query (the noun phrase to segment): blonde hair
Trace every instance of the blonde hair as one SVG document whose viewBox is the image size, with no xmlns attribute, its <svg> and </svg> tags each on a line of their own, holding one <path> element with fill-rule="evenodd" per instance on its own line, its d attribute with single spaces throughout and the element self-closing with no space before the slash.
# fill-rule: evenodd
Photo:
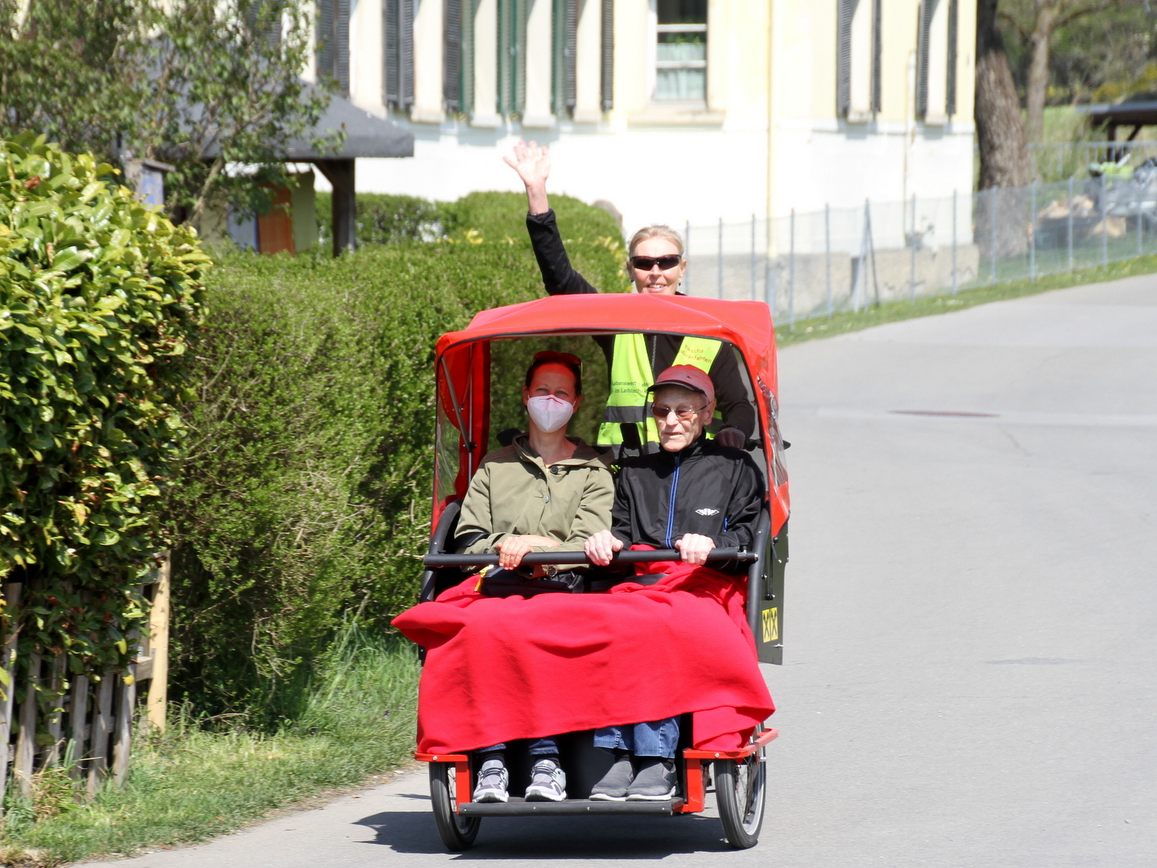
<svg viewBox="0 0 1157 868">
<path fill-rule="evenodd" d="M 654 224 L 640 229 L 633 235 L 628 244 L 628 256 L 633 256 L 636 248 L 641 242 L 654 238 L 661 238 L 671 241 L 676 247 L 680 256 L 684 255 L 684 246 L 682 238 L 678 232 L 666 224 Z"/>
</svg>

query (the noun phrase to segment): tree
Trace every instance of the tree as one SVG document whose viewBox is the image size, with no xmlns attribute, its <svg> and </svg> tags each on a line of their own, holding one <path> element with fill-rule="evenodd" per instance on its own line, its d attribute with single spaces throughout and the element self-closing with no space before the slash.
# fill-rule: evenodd
<svg viewBox="0 0 1157 868">
<path fill-rule="evenodd" d="M 978 0 L 975 117 L 980 156 L 979 188 L 1026 186 L 1030 181 L 1031 171 L 1019 101 L 1003 40 L 997 24 L 997 0 Z"/>
<path fill-rule="evenodd" d="M 1026 52 L 1023 81 L 1026 111 L 1026 135 L 1029 142 L 1040 142 L 1042 138 L 1044 109 L 1048 98 L 1050 82 L 1054 81 L 1056 70 L 1051 51 L 1062 34 L 1097 20 L 1117 25 L 1108 31 L 1119 37 L 1146 35 L 1146 24 L 1152 27 L 1149 17 L 1149 0 L 1002 0 L 999 12 L 1001 25 L 1016 34 L 1015 44 L 1024 45 Z M 1104 40 L 1093 38 L 1084 43 L 1093 51 L 1104 45 Z M 1104 28 L 1088 27 L 1089 35 L 1106 35 Z M 1138 68 L 1134 66 L 1120 70 L 1126 75 Z"/>
<path fill-rule="evenodd" d="M 140 108 L 141 89 L 126 76 L 126 70 L 139 69 L 143 61 L 140 51 L 143 44 L 138 23 L 144 3 L 139 0 L 112 0 L 99 4 L 33 1 L 25 12 L 23 0 L 0 0 L 0 138 L 11 138 L 21 131 L 39 131 L 69 151 L 90 151 L 115 160 L 118 134 L 132 129 Z"/>
<path fill-rule="evenodd" d="M 995 244 L 997 250 L 985 249 L 983 255 L 1003 257 L 1020 254 L 1028 245 L 1024 230 L 1023 207 L 1015 191 L 1009 194 L 1007 202 L 998 188 L 1022 188 L 1030 182 L 1031 170 L 1020 106 L 1003 40 L 997 26 L 997 0 L 978 0 L 975 117 L 980 157 L 979 189 L 990 190 L 986 207 L 977 214 L 977 237 L 983 245 Z"/>
<path fill-rule="evenodd" d="M 177 168 L 166 180 L 167 207 L 176 218 L 197 221 L 209 199 L 219 194 L 252 210 L 261 204 L 269 182 L 285 172 L 278 153 L 287 140 L 306 136 L 330 98 L 325 88 L 311 86 L 300 78 L 314 47 L 307 0 L 112 0 L 95 5 L 69 0 L 34 0 L 22 14 L 22 0 L 0 0 L 0 26 L 9 38 L 0 40 L 0 134 L 13 135 L 25 128 L 43 132 L 73 149 L 93 151 L 117 162 L 129 154 L 172 163 Z M 229 175 L 228 165 L 248 165 L 253 171 Z"/>
</svg>

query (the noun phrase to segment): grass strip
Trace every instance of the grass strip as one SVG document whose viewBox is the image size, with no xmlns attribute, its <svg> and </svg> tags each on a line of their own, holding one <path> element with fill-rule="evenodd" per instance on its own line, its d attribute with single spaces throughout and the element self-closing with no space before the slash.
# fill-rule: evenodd
<svg viewBox="0 0 1157 868">
<path fill-rule="evenodd" d="M 1110 281 L 1128 277 L 1157 272 L 1157 255 L 1149 255 L 1077 271 L 1042 276 L 1034 280 L 1023 279 L 987 285 L 964 286 L 956 294 L 943 294 L 870 306 L 859 312 L 844 311 L 799 320 L 792 326 L 776 324 L 777 345 L 781 347 L 805 341 L 848 333 L 888 323 L 951 312 L 986 303 L 1023 297 L 1063 288 Z"/>
<path fill-rule="evenodd" d="M 304 701 L 302 714 L 272 735 L 236 730 L 218 732 L 185 718 L 172 722 L 164 735 L 141 738 L 134 745 L 132 766 L 124 788 L 107 787 L 89 804 L 73 805 L 70 793 L 41 786 L 40 800 L 11 800 L 0 841 L 0 864 L 41 868 L 98 856 L 130 854 L 143 849 L 193 843 L 231 831 L 281 808 L 330 791 L 362 784 L 373 775 L 401 766 L 412 754 L 415 733 L 418 663 L 412 646 L 367 637 L 348 627 Z M 46 790 L 57 794 L 51 802 L 45 800 Z"/>
</svg>

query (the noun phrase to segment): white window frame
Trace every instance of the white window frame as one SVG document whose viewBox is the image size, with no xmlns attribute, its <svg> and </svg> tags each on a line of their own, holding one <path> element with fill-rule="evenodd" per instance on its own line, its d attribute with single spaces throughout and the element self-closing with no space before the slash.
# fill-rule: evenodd
<svg viewBox="0 0 1157 868">
<path fill-rule="evenodd" d="M 704 23 L 680 24 L 660 24 L 658 20 L 658 0 L 651 0 L 649 15 L 654 35 L 650 42 L 649 70 L 652 79 L 649 88 L 651 104 L 657 106 L 687 106 L 706 107 L 708 103 L 709 89 L 710 34 L 710 0 L 703 0 Z M 703 98 L 680 99 L 664 98 L 659 96 L 658 91 L 659 71 L 672 69 L 701 70 L 703 83 Z M 661 36 L 674 33 L 702 33 L 704 37 L 704 56 L 703 60 L 679 61 L 661 61 L 658 57 L 658 48 Z"/>
</svg>

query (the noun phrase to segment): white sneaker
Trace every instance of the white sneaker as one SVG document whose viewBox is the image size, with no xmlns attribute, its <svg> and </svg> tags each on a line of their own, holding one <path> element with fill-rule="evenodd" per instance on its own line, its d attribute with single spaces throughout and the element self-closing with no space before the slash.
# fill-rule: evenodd
<svg viewBox="0 0 1157 868">
<path fill-rule="evenodd" d="M 558 802 L 566 799 L 566 774 L 557 763 L 550 759 L 537 761 L 533 767 L 531 784 L 525 789 L 525 801 L 547 801 Z"/>
<path fill-rule="evenodd" d="M 484 762 L 479 772 L 472 800 L 477 803 L 508 802 L 508 792 L 509 774 L 502 760 L 496 759 L 491 759 Z"/>
</svg>

